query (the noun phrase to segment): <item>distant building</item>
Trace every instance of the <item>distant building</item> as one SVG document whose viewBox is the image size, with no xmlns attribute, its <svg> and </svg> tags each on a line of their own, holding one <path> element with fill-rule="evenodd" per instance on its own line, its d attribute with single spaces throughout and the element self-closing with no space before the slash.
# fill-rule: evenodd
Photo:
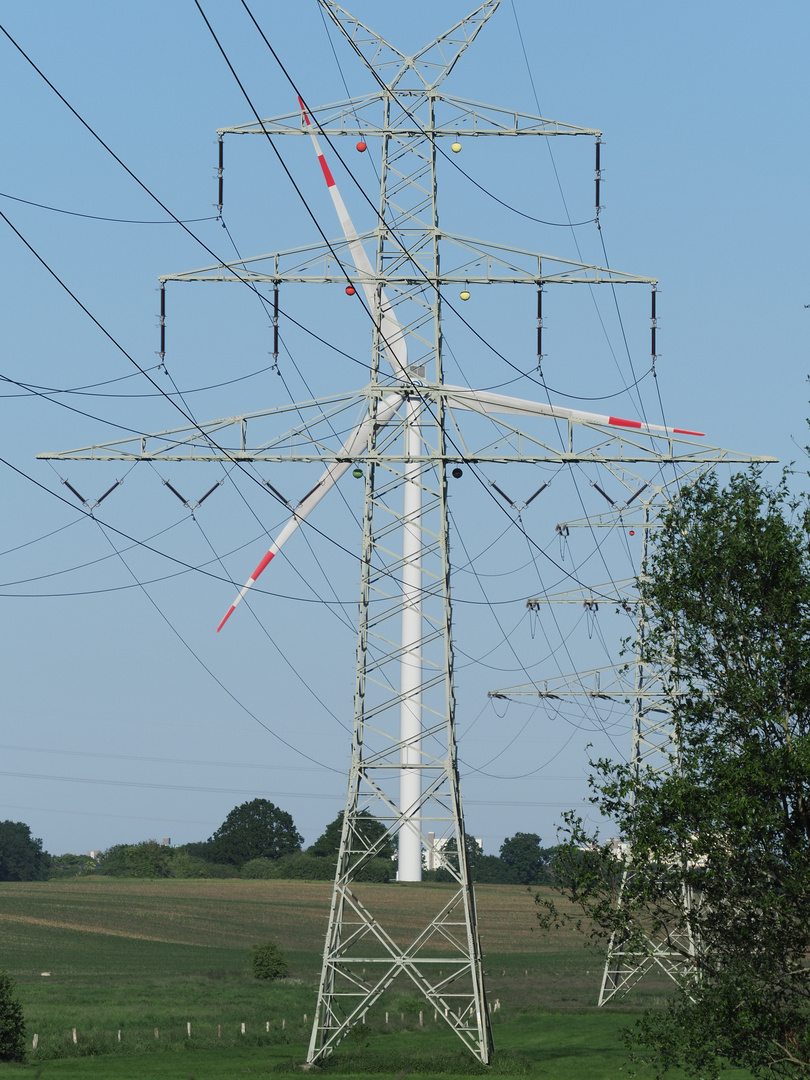
<svg viewBox="0 0 810 1080">
<path fill-rule="evenodd" d="M 423 858 L 423 869 L 432 870 L 443 868 L 447 863 L 442 854 L 444 849 L 450 841 L 450 838 L 435 838 L 435 833 L 429 831 L 428 836 L 428 844 L 423 850 L 422 854 Z M 474 841 L 480 853 L 483 853 L 483 844 L 481 838 L 475 838 Z"/>
</svg>

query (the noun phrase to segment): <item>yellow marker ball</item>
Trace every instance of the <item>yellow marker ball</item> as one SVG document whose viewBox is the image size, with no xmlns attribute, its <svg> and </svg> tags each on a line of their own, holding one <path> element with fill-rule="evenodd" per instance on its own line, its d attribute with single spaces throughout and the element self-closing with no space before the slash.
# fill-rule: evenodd
<svg viewBox="0 0 810 1080">
<path fill-rule="evenodd" d="M 462 148 L 461 142 L 454 142 L 451 146 L 451 150 L 456 153 L 460 152 Z"/>
<path fill-rule="evenodd" d="M 463 302 L 469 300 L 471 294 L 466 288 L 460 292 L 460 298 Z"/>
</svg>

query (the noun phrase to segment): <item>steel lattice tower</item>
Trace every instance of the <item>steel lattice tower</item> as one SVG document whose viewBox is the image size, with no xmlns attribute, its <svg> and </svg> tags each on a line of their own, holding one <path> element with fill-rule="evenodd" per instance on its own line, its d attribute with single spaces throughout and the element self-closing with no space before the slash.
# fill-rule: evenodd
<svg viewBox="0 0 810 1080">
<path fill-rule="evenodd" d="M 722 462 L 744 464 L 767 459 L 705 448 L 707 452 L 696 456 L 689 462 L 680 462 L 669 482 L 649 483 L 640 474 L 621 468 L 607 466 L 614 478 L 620 481 L 630 501 L 617 502 L 609 513 L 566 523 L 566 527 L 633 528 L 642 534 L 642 548 L 637 580 L 596 584 L 592 590 L 577 589 L 530 599 L 526 606 L 538 612 L 551 603 L 588 605 L 612 596 L 617 606 L 637 609 L 635 653 L 631 662 L 490 692 L 494 698 L 532 697 L 626 704 L 631 714 L 631 744 L 629 762 L 637 779 L 643 772 L 666 773 L 678 769 L 679 753 L 672 706 L 677 689 L 672 685 L 667 667 L 651 664 L 645 653 L 646 626 L 644 608 L 638 586 L 643 587 L 650 539 L 671 502 L 673 491 L 693 482 Z M 643 947 L 633 949 L 614 932 L 608 944 L 598 999 L 599 1007 L 627 994 L 648 974 L 660 972 L 680 985 L 694 969 L 693 958 L 699 945 L 689 928 L 676 939 L 646 935 Z M 618 852 L 626 862 L 616 900 L 620 906 L 628 878 L 633 873 L 632 852 Z M 681 898 L 684 912 L 695 912 L 699 907 L 700 897 L 684 887 Z M 644 497 L 633 493 L 638 483 L 649 489 Z"/>
<path fill-rule="evenodd" d="M 446 95 L 439 88 L 501 1 L 489 0 L 415 55 L 407 57 L 331 0 L 319 2 L 377 79 L 378 92 L 310 110 L 315 131 L 331 142 L 345 136 L 380 142 L 381 178 L 377 223 L 358 240 L 376 255 L 370 273 L 358 264 L 348 237 L 160 277 L 160 282 L 240 282 L 259 290 L 293 283 L 348 284 L 372 295 L 373 342 L 369 384 L 359 392 L 289 407 L 270 409 L 72 451 L 39 455 L 57 460 L 219 461 L 252 467 L 259 463 L 320 461 L 333 470 L 363 463 L 365 486 L 352 756 L 341 840 L 308 1059 L 313 1064 L 330 1053 L 397 979 L 417 989 L 481 1062 L 489 1063 L 492 1043 L 458 781 L 447 497 L 447 468 L 510 463 L 598 463 L 621 470 L 638 461 L 659 469 L 663 463 L 730 460 L 726 452 L 707 449 L 675 432 L 444 384 L 442 365 L 442 289 L 477 283 L 541 287 L 556 283 L 640 283 L 655 287 L 654 279 L 443 232 L 440 228 L 436 168 L 439 141 L 469 137 L 588 135 L 599 140 L 600 132 Z M 386 927 L 353 885 L 359 871 L 393 839 L 399 843 L 401 879 L 419 880 L 423 850 L 443 847 L 454 886 L 420 899 L 420 930 L 408 938 L 399 927 Z M 299 110 L 252 124 L 220 129 L 220 142 L 225 135 L 306 136 L 308 121 Z M 350 447 L 335 448 L 330 419 L 358 402 L 367 410 Z M 491 425 L 480 447 L 457 436 L 472 412 Z M 407 362 L 391 374 L 392 319 L 407 347 Z M 292 427 L 250 444 L 249 433 L 289 417 Z M 385 825 L 385 835 L 372 843 L 362 827 L 369 813 Z M 554 416 L 551 440 L 536 429 Z"/>
</svg>

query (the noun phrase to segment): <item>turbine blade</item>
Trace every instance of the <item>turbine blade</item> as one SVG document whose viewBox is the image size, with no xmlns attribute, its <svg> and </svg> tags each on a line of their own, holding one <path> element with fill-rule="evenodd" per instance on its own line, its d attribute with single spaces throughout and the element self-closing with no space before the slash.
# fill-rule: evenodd
<svg viewBox="0 0 810 1080">
<path fill-rule="evenodd" d="M 376 304 L 373 282 L 374 272 L 367 254 L 360 240 L 319 143 L 303 101 L 299 96 L 298 100 L 304 120 L 319 162 L 342 229 L 357 270 L 369 310 L 374 312 Z M 387 357 L 395 376 L 404 378 L 407 365 L 407 346 L 402 328 L 385 293 L 382 289 L 380 295 L 380 333 Z"/>
<path fill-rule="evenodd" d="M 311 512 L 344 474 L 366 447 L 372 424 L 382 427 L 390 421 L 404 398 L 402 392 L 388 395 L 380 401 L 376 417 L 368 413 L 353 430 L 343 444 L 334 461 L 327 466 L 315 485 L 300 501 L 295 508 L 292 516 L 238 594 L 217 628 L 218 634 L 238 605 L 271 561 Z"/>
<path fill-rule="evenodd" d="M 638 430 L 651 433 L 669 435 L 686 435 L 702 437 L 705 433 L 684 429 L 657 425 L 548 404 L 462 387 L 444 385 L 441 389 L 451 405 L 483 414 L 492 413 L 510 413 L 514 415 L 545 416 L 568 420 L 576 420 Z"/>
</svg>

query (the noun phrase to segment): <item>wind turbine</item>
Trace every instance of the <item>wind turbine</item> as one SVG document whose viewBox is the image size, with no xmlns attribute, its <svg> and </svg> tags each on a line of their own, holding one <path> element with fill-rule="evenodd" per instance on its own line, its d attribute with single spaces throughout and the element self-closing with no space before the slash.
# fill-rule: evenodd
<svg viewBox="0 0 810 1080">
<path fill-rule="evenodd" d="M 326 468 L 313 489 L 299 502 L 291 519 L 256 568 L 218 626 L 217 633 L 278 551 L 347 470 L 366 451 L 373 428 L 382 429 L 405 402 L 405 455 L 412 460 L 422 451 L 418 399 L 407 392 L 415 388 L 414 378 L 408 371 L 407 342 L 383 288 L 376 288 L 374 272 L 322 150 L 304 104 L 299 95 L 299 107 L 347 243 L 354 273 L 358 276 L 369 312 L 379 325 L 379 336 L 393 374 L 402 388 L 385 396 L 357 425 L 342 446 L 337 460 Z M 401 626 L 402 652 L 400 680 L 401 692 L 400 738 L 401 760 L 399 805 L 406 811 L 398 836 L 398 880 L 419 881 L 422 875 L 422 840 L 418 806 L 421 791 L 420 760 L 421 734 L 421 661 L 417 650 L 421 634 L 420 592 L 422 588 L 419 533 L 422 506 L 419 464 L 408 464 L 403 491 L 402 605 Z"/>
<path fill-rule="evenodd" d="M 322 7 L 379 79 L 379 93 L 313 110 L 317 125 L 304 110 L 218 133 L 305 136 L 312 140 L 342 229 L 343 239 L 161 277 L 161 284 L 212 280 L 278 286 L 287 282 L 333 282 L 360 288 L 373 321 L 371 382 L 360 395 L 366 411 L 337 451 L 327 449 L 303 423 L 292 430 L 297 440 L 279 438 L 249 450 L 247 428 L 280 410 L 230 417 L 207 424 L 41 457 L 259 462 L 320 461 L 324 471 L 258 565 L 220 624 L 220 629 L 261 573 L 352 464 L 365 464 L 365 486 L 353 743 L 346 807 L 308 1060 L 313 1063 L 328 1055 L 398 978 L 407 979 L 482 1063 L 490 1060 L 491 1035 L 458 779 L 447 490 L 449 469 L 513 463 L 646 462 L 656 466 L 703 452 L 689 432 L 444 383 L 441 323 L 443 289 L 479 282 L 532 286 L 563 282 L 656 284 L 654 279 L 447 233 L 438 227 L 437 141 L 468 137 L 601 135 L 596 131 L 451 97 L 438 88 L 500 3 L 489 0 L 411 58 L 393 47 L 331 0 L 321 0 Z M 400 877 L 414 881 L 421 872 L 421 851 L 451 840 L 456 854 L 446 860 L 453 888 L 424 898 L 437 901 L 414 927 L 388 927 L 353 883 L 393 836 L 400 845 Z M 362 236 L 353 227 L 318 141 L 318 136 L 379 138 L 382 164 L 378 223 Z M 497 426 L 498 436 L 475 448 L 453 435 L 472 413 Z M 361 828 L 367 811 L 385 824 L 385 836 L 371 842 Z M 554 445 L 525 426 L 554 420 Z M 566 430 L 562 446 L 556 445 L 557 423 Z M 373 266 L 363 245 L 376 248 Z"/>
</svg>

